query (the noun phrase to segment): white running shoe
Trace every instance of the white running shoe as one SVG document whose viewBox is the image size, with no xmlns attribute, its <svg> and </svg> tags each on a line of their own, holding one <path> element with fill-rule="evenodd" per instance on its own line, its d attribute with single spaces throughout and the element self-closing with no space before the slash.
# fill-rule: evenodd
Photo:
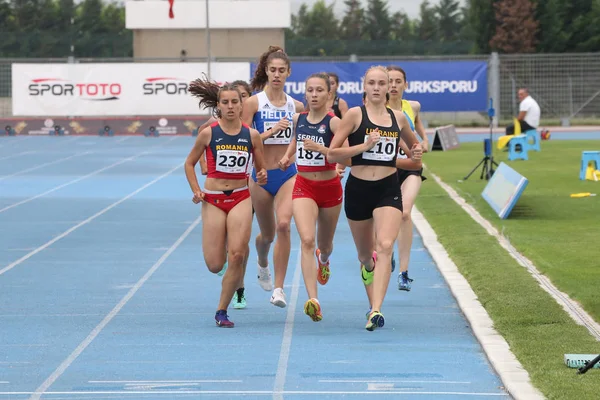
<svg viewBox="0 0 600 400">
<path fill-rule="evenodd" d="M 258 276 L 258 282 L 262 289 L 266 291 L 270 291 L 273 290 L 273 285 L 271 275 L 269 268 L 270 267 L 264 267 L 264 268 L 257 264 L 258 273 L 257 278 Z"/>
<path fill-rule="evenodd" d="M 276 288 L 273 292 L 270 302 L 274 305 L 281 308 L 285 308 L 287 304 L 286 302 L 285 295 L 282 288 Z"/>
</svg>

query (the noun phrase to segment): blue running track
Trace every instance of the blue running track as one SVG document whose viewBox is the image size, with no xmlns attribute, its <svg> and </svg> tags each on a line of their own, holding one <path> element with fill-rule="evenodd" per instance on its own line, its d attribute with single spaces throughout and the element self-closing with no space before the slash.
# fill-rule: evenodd
<svg viewBox="0 0 600 400">
<path fill-rule="evenodd" d="M 395 271 L 384 307 L 386 326 L 374 332 L 365 331 L 367 305 L 351 234 L 342 214 L 335 239 L 330 283 L 319 288 L 324 320 L 316 324 L 302 313 L 306 295 L 300 272 L 298 236 L 292 225 L 292 252 L 285 285 L 289 308 L 277 309 L 269 303 L 270 294 L 259 287 L 256 277 L 254 237 L 259 231 L 255 221 L 246 284 L 247 310 L 229 310 L 235 329 L 216 328 L 214 314 L 221 281 L 204 267 L 201 245 L 200 207 L 192 203 L 182 164 L 194 140 L 190 137 L 13 137 L 0 139 L 0 399 L 175 399 L 224 398 L 318 400 L 347 398 L 408 399 L 509 399 L 416 231 L 412 252 L 411 277 L 415 279 L 412 292 L 398 292 Z"/>
</svg>

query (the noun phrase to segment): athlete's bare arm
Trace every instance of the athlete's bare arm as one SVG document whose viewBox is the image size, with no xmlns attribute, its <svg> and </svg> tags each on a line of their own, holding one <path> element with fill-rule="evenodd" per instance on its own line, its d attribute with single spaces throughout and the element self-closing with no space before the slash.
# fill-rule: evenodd
<svg viewBox="0 0 600 400">
<path fill-rule="evenodd" d="M 256 171 L 257 182 L 260 186 L 266 184 L 267 175 L 265 167 L 264 154 L 263 142 L 258 131 L 254 129 L 250 129 L 250 133 L 252 142 L 253 149 L 254 167 Z"/>
<path fill-rule="evenodd" d="M 297 100 L 294 100 L 295 105 L 296 109 L 296 113 L 301 113 L 301 112 L 305 111 L 305 107 L 303 103 Z"/>
<path fill-rule="evenodd" d="M 418 171 L 422 168 L 422 164 L 421 160 L 412 159 L 413 156 L 410 150 L 403 140 L 400 140 L 399 145 L 405 153 L 409 158 L 404 159 L 396 158 L 396 168 L 397 168 L 409 171 Z"/>
<path fill-rule="evenodd" d="M 415 121 L 414 121 L 416 133 L 421 137 L 422 141 L 421 145 L 422 145 L 423 152 L 427 152 L 429 148 L 429 144 L 427 135 L 420 116 L 421 106 L 420 102 L 414 101 L 409 101 L 414 113 L 415 117 Z"/>
<path fill-rule="evenodd" d="M 401 139 L 405 142 L 408 147 L 412 149 L 415 143 L 420 145 L 418 140 L 415 134 L 410 127 L 410 125 L 403 111 L 392 110 L 396 118 L 398 125 L 400 129 L 400 135 Z"/>
<path fill-rule="evenodd" d="M 194 199 L 198 196 L 203 197 L 197 178 L 195 171 L 195 166 L 205 152 L 206 148 L 210 142 L 212 135 L 212 129 L 208 127 L 199 132 L 193 147 L 187 157 L 184 166 L 186 177 L 191 189 L 194 194 Z"/>
<path fill-rule="evenodd" d="M 292 160 L 295 156 L 297 144 L 296 135 L 297 123 L 299 116 L 297 112 L 293 117 L 293 129 L 294 129 L 290 143 L 287 148 L 286 152 L 279 162 L 279 168 L 285 171 L 291 163 L 290 160 Z"/>
<path fill-rule="evenodd" d="M 341 119 L 337 117 L 333 117 L 330 121 L 330 128 L 333 133 L 334 133 L 334 138 L 337 133 L 340 127 L 341 121 Z M 351 158 L 347 158 L 337 163 L 337 167 L 338 171 L 343 171 L 346 167 L 350 167 L 351 165 Z M 342 148 L 346 148 L 349 147 L 348 139 L 346 138 L 342 144 Z"/>
<path fill-rule="evenodd" d="M 339 101 L 338 106 L 342 117 L 342 119 L 347 112 L 348 112 L 349 108 L 348 104 L 344 99 L 340 98 Z"/>
</svg>

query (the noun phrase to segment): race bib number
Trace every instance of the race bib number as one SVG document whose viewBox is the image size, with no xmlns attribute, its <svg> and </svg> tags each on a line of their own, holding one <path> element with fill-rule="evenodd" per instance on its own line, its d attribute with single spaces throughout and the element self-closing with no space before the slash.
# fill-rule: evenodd
<svg viewBox="0 0 600 400">
<path fill-rule="evenodd" d="M 380 137 L 380 139 L 376 145 L 370 150 L 363 153 L 362 157 L 365 159 L 379 161 L 389 161 L 393 160 L 396 155 L 396 138 L 392 137 Z M 366 134 L 365 137 L 364 142 L 368 141 L 368 137 Z"/>
<path fill-rule="evenodd" d="M 279 144 L 288 145 L 291 141 L 293 129 L 293 123 L 291 120 L 289 125 L 286 129 L 274 134 L 263 142 L 265 144 Z M 264 130 L 266 131 L 274 127 L 278 123 L 271 121 L 264 121 Z"/>
<path fill-rule="evenodd" d="M 296 163 L 303 166 L 325 166 L 325 158 L 322 153 L 310 151 L 305 149 L 303 141 L 297 141 Z"/>
<path fill-rule="evenodd" d="M 217 153 L 216 167 L 216 171 L 225 173 L 229 173 L 233 174 L 238 173 L 245 173 L 249 159 L 249 154 L 243 151 L 229 150 L 218 150 Z"/>
<path fill-rule="evenodd" d="M 398 155 L 397 158 L 400 159 L 407 159 L 408 157 L 407 155 L 401 147 L 399 147 Z"/>
</svg>

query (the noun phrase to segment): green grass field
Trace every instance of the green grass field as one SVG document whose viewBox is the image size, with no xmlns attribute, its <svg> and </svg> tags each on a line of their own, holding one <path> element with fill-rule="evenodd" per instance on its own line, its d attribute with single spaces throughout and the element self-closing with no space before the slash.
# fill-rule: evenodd
<svg viewBox="0 0 600 400">
<path fill-rule="evenodd" d="M 529 184 L 507 221 L 500 219 L 480 195 L 488 181 L 480 180 L 479 169 L 466 182 L 458 183 L 482 158 L 482 143 L 467 143 L 452 151 L 427 153 L 424 158 L 427 168 L 425 174 L 434 173 L 455 189 L 487 219 L 509 238 L 512 244 L 560 289 L 579 302 L 596 320 L 600 321 L 600 205 L 600 182 L 579 181 L 579 164 L 582 150 L 600 149 L 599 141 L 550 141 L 542 143 L 542 153 L 529 152 L 529 161 L 507 161 L 507 153 L 494 150 L 496 162 L 503 161 L 529 179 Z M 534 384 L 550 399 L 567 399 L 600 398 L 600 370 L 592 370 L 581 376 L 563 364 L 564 353 L 600 353 L 600 345 L 586 329 L 576 324 L 566 313 L 508 253 L 452 200 L 432 178 L 423 183 L 417 204 L 438 235 L 439 239 L 472 287 L 493 320 L 496 328 L 507 340 L 518 359 L 529 372 Z M 570 194 L 580 192 L 598 193 L 598 197 L 570 198 Z"/>
</svg>

